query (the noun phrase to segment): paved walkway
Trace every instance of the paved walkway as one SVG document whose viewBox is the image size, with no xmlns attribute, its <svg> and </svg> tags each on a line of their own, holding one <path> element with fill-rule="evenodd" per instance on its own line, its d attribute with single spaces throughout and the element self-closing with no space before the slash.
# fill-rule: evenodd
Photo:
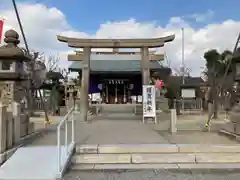
<svg viewBox="0 0 240 180">
<path fill-rule="evenodd" d="M 77 144 L 122 144 L 120 143 L 129 144 L 144 144 L 160 143 L 165 144 L 169 143 L 178 144 L 236 144 L 237 142 L 228 138 L 224 136 L 221 136 L 217 133 L 212 133 L 197 131 L 199 132 L 191 131 L 181 131 L 174 135 L 172 135 L 165 131 L 161 131 L 154 128 L 154 125 L 148 124 L 142 124 L 140 120 L 128 120 L 124 119 L 120 120 L 95 120 L 90 123 L 83 122 L 79 120 L 78 115 L 76 118 L 76 138 Z M 57 143 L 56 126 L 52 125 L 50 129 L 39 138 L 34 141 L 31 145 L 56 145 Z M 69 138 L 71 134 L 71 125 L 69 122 Z M 62 130 L 62 139 L 64 139 L 64 130 Z"/>
<path fill-rule="evenodd" d="M 77 126 L 78 130 L 77 131 L 78 142 L 76 143 L 83 144 L 110 144 L 123 143 L 128 144 L 149 143 L 168 143 L 168 141 L 166 140 L 149 126 L 145 124 L 142 124 L 141 121 L 135 120 L 119 120 L 115 121 L 107 120 L 98 120 L 100 121 L 95 121 L 91 124 L 82 123 Z"/>
<path fill-rule="evenodd" d="M 129 171 L 98 171 L 94 172 L 82 171 L 71 171 L 65 175 L 64 180 L 75 180 L 79 179 L 84 180 L 239 180 L 240 174 L 239 172 L 223 171 L 219 172 L 203 171 L 199 171 L 189 170 L 185 172 L 174 171 L 164 170 L 139 170 L 131 171 L 133 170 Z"/>
</svg>

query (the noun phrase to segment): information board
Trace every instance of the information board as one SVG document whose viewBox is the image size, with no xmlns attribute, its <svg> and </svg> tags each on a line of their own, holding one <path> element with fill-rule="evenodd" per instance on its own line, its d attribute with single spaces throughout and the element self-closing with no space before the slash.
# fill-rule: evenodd
<svg viewBox="0 0 240 180">
<path fill-rule="evenodd" d="M 181 90 L 182 98 L 195 98 L 196 97 L 196 93 L 195 89 L 183 89 Z"/>
<path fill-rule="evenodd" d="M 156 99 L 155 94 L 156 96 L 155 86 L 151 85 L 143 85 L 143 97 L 142 101 L 143 105 L 143 123 L 145 118 L 154 118 L 156 122 Z"/>
</svg>

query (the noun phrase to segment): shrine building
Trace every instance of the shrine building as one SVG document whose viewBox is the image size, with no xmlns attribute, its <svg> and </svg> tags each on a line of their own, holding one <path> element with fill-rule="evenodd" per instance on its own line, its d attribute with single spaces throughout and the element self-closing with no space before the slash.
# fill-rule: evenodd
<svg viewBox="0 0 240 180">
<path fill-rule="evenodd" d="M 115 50 L 112 52 L 92 52 L 90 58 L 90 62 L 89 89 L 88 87 L 89 94 L 97 93 L 101 95 L 101 103 L 114 104 L 118 104 L 133 103 L 133 97 L 135 97 L 134 101 L 141 102 L 137 99 L 142 96 L 142 84 L 141 57 L 141 52 L 120 52 Z M 164 59 L 164 55 L 160 54 L 156 54 L 149 52 L 149 59 L 150 63 L 149 66 L 150 72 L 150 76 L 157 73 L 163 81 L 166 81 L 171 72 L 171 69 L 162 65 L 161 61 L 165 60 Z M 70 65 L 69 70 L 72 72 L 79 72 L 79 78 L 81 78 L 82 70 L 84 66 L 83 61 L 78 61 L 76 60 Z M 75 53 L 79 54 L 82 52 L 77 52 Z"/>
</svg>

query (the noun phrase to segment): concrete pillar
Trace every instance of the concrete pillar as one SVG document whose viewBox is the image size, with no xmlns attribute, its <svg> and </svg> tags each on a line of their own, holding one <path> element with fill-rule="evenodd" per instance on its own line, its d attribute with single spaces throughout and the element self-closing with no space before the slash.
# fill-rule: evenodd
<svg viewBox="0 0 240 180">
<path fill-rule="evenodd" d="M 6 151 L 7 145 L 7 107 L 2 104 L 0 104 L 0 153 L 2 153 Z"/>
<path fill-rule="evenodd" d="M 149 52 L 148 47 L 142 47 L 141 50 L 141 60 L 142 76 L 142 84 L 145 85 L 149 85 L 150 72 L 149 67 Z"/>
<path fill-rule="evenodd" d="M 91 48 L 89 47 L 85 47 L 83 50 L 84 56 L 84 60 L 82 66 L 82 80 L 81 87 L 80 100 L 81 106 L 80 104 L 81 112 L 81 119 L 85 121 L 87 121 L 88 110 L 89 106 L 88 97 L 89 81 L 90 65 Z"/>
<path fill-rule="evenodd" d="M 171 109 L 171 113 L 170 124 L 170 132 L 173 134 L 177 132 L 177 116 L 176 109 Z"/>
</svg>

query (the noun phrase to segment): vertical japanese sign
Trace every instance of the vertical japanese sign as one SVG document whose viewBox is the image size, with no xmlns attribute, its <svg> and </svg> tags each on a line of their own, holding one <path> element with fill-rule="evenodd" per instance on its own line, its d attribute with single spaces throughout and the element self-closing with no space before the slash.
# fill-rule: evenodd
<svg viewBox="0 0 240 180">
<path fill-rule="evenodd" d="M 143 117 L 150 117 L 155 118 L 156 116 L 156 103 L 155 92 L 156 94 L 155 90 L 155 86 L 153 85 L 143 85 L 143 102 L 142 100 L 143 104 Z"/>
<path fill-rule="evenodd" d="M 2 42 L 2 38 L 3 30 L 4 20 L 2 19 L 0 19 L 0 44 Z"/>
</svg>

